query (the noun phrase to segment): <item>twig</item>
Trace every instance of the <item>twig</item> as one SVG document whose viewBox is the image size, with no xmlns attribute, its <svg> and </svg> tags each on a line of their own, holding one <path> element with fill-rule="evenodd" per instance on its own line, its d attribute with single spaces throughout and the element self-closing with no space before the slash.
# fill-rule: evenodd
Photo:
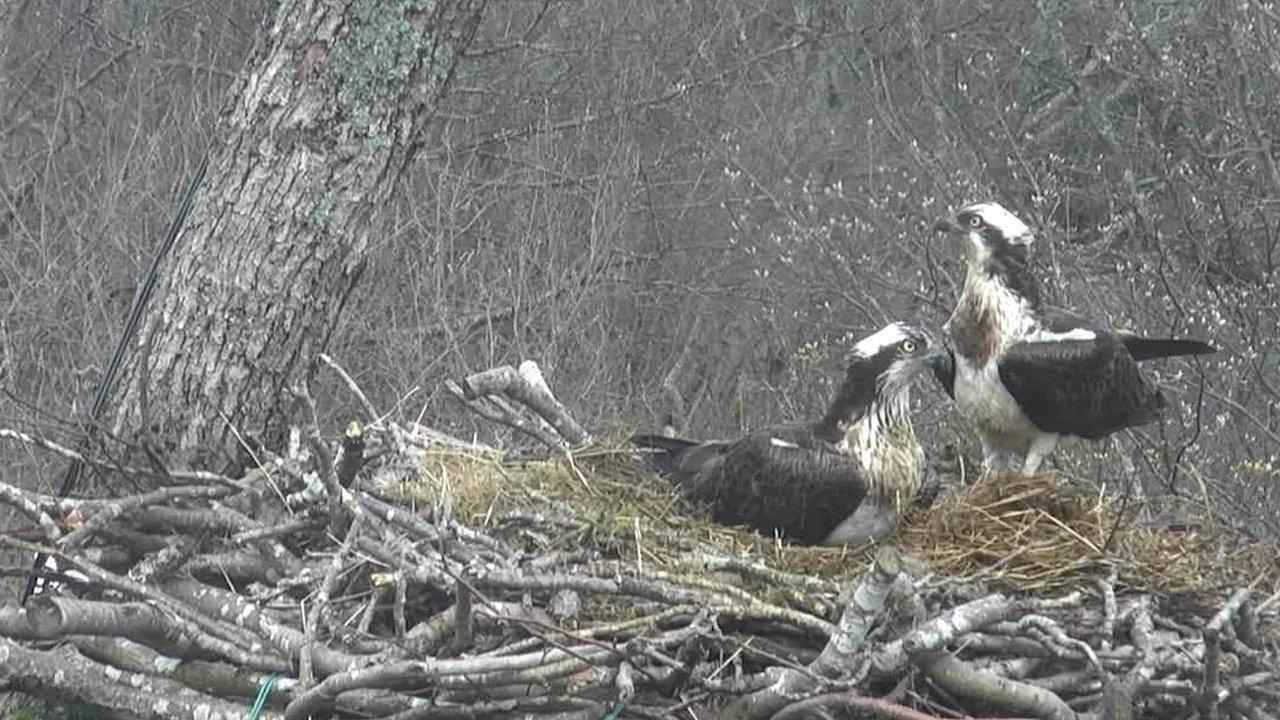
<svg viewBox="0 0 1280 720">
<path fill-rule="evenodd" d="M 1227 693 L 1219 687 L 1222 631 L 1226 628 L 1248 598 L 1250 589 L 1262 578 L 1258 578 L 1250 587 L 1236 590 L 1207 624 L 1204 629 L 1205 648 L 1203 680 L 1198 702 L 1201 715 L 1207 720 L 1218 720 L 1218 705 L 1226 698 Z"/>
<path fill-rule="evenodd" d="M 192 610 L 157 591 L 130 579 L 116 575 L 83 560 L 69 555 L 53 548 L 42 547 L 0 535 L 0 544 L 34 554 L 43 554 L 56 557 L 60 561 L 94 581 L 120 592 L 157 603 L 175 615 L 175 621 L 189 626 L 183 630 L 204 647 L 238 664 L 276 672 L 287 671 L 288 665 L 281 658 L 261 653 L 254 654 L 248 649 L 252 644 L 220 623 Z"/>
<path fill-rule="evenodd" d="M 455 604 L 453 609 L 455 620 L 455 634 L 452 649 L 452 653 L 459 654 L 471 646 L 474 638 L 474 615 L 472 607 L 472 591 L 468 582 L 458 581 L 455 587 Z"/>
<path fill-rule="evenodd" d="M 460 385 L 466 400 L 475 400 L 483 396 L 505 395 L 528 407 L 553 426 L 560 437 L 570 444 L 581 445 L 591 442 L 590 435 L 574 420 L 567 410 L 552 394 L 536 362 L 526 359 L 517 369 L 510 366 L 503 366 L 468 376 Z"/>
<path fill-rule="evenodd" d="M 25 516 L 36 522 L 47 540 L 54 543 L 61 537 L 62 533 L 56 522 L 42 509 L 41 504 L 27 492 L 9 484 L 0 482 L 0 502 L 12 507 Z"/>
<path fill-rule="evenodd" d="M 812 691 L 820 685 L 819 679 L 848 677 L 856 667 L 855 659 L 863 649 L 872 621 L 883 607 L 892 583 L 902 572 L 901 558 L 890 548 L 884 548 L 878 553 L 872 566 L 861 578 L 849 595 L 838 625 L 821 653 L 804 673 L 789 669 L 780 669 L 769 686 L 743 698 L 730 708 L 729 714 L 734 717 L 751 718 L 767 718 L 774 715 L 795 698 Z"/>
<path fill-rule="evenodd" d="M 981 672 L 967 666 L 944 651 L 929 649 L 913 654 L 912 658 L 930 680 L 952 695 L 1007 712 L 1025 714 L 1046 720 L 1076 720 L 1076 714 L 1071 708 L 1053 693 L 1026 683 L 1016 681 Z"/>
<path fill-rule="evenodd" d="M 359 401 L 367 414 L 369 423 L 376 423 L 380 421 L 380 416 L 366 395 L 346 370 L 326 353 L 321 353 L 316 357 L 332 369 L 344 383 L 348 389 Z"/>
<path fill-rule="evenodd" d="M 131 684 L 113 682 L 111 678 L 121 674 L 82 657 L 68 646 L 45 652 L 30 649 L 4 638 L 0 638 L 0 685 L 8 685 L 11 681 L 34 682 L 49 688 L 73 687 L 84 701 L 97 705 L 125 710 L 138 717 L 149 717 L 158 712 L 174 717 L 202 717 L 211 720 L 235 720 L 246 716 L 249 707 L 190 689 L 176 682 L 162 678 L 133 675 Z"/>
<path fill-rule="evenodd" d="M 505 426 L 524 434 L 553 449 L 558 449 L 564 447 L 564 441 L 554 433 L 554 429 L 549 426 L 539 418 L 527 414 L 518 410 L 507 403 L 500 397 L 486 397 L 468 398 L 463 388 L 451 380 L 446 380 L 444 384 L 447 391 L 468 409 L 481 417 Z"/>
<path fill-rule="evenodd" d="M 854 713 L 859 717 L 880 718 L 884 720 L 936 720 L 936 716 L 931 715 L 882 699 L 866 697 L 852 692 L 839 692 L 819 695 L 793 702 L 773 715 L 771 720 L 804 720 L 817 717 L 831 717 L 827 710 L 840 709 Z"/>
</svg>

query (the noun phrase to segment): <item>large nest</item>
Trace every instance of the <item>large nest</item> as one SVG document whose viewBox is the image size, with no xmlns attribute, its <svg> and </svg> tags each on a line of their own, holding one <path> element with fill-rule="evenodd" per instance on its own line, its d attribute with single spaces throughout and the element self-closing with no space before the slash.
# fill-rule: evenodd
<svg viewBox="0 0 1280 720">
<path fill-rule="evenodd" d="M 1224 529 L 1144 525 L 1137 520 L 1136 500 L 1082 492 L 1052 473 L 1028 477 L 983 476 L 970 486 L 957 488 L 959 477 L 944 478 L 945 490 L 932 507 L 912 511 L 894 544 L 940 577 L 1008 592 L 1040 595 L 1077 589 L 1093 591 L 1098 580 L 1114 577 L 1119 589 L 1154 594 L 1174 612 L 1201 613 L 1221 602 L 1224 595 L 1261 577 L 1280 578 L 1280 545 L 1248 539 Z M 671 487 L 640 462 L 629 447 L 612 444 L 572 454 L 511 465 L 490 456 L 443 450 L 424 455 L 419 476 L 393 486 L 401 500 L 438 509 L 446 507 L 468 522 L 516 533 L 537 552 L 592 548 L 600 557 L 673 572 L 699 571 L 707 558 L 729 556 L 762 559 L 780 570 L 842 581 L 865 571 L 871 556 L 870 549 L 807 547 L 710 522 L 703 510 L 679 499 Z M 544 522 L 558 517 L 567 533 L 541 534 L 525 526 L 534 518 Z"/>
<path fill-rule="evenodd" d="M 133 716 L 244 718 L 256 702 L 268 719 L 510 717 L 597 720 L 602 717 L 777 719 L 819 716 L 841 708 L 873 717 L 919 718 L 973 714 L 1052 718 L 1273 717 L 1280 708 L 1280 652 L 1275 641 L 1278 564 L 1274 547 L 1210 532 L 1140 527 L 1131 519 L 1134 503 L 1074 491 L 1056 477 L 988 478 L 967 487 L 951 476 L 940 499 L 910 516 L 899 536 L 883 548 L 812 548 L 709 522 L 703 509 L 685 504 L 625 446 L 594 443 L 555 403 L 533 366 L 472 375 L 456 394 L 554 450 L 528 461 L 421 426 L 383 422 L 327 442 L 313 425 L 304 445 L 279 456 L 259 452 L 260 467 L 239 478 L 155 471 L 85 458 L 120 482 L 164 487 L 121 498 L 56 498 L 0 483 L 0 500 L 32 522 L 18 534 L 0 534 L 0 547 L 50 553 L 79 597 L 46 591 L 21 608 L 0 606 L 0 688 L 46 689 Z M 66 454 L 63 447 L 1 428 L 0 437 Z M 515 402 L 542 407 L 537 417 L 517 414 Z"/>
</svg>

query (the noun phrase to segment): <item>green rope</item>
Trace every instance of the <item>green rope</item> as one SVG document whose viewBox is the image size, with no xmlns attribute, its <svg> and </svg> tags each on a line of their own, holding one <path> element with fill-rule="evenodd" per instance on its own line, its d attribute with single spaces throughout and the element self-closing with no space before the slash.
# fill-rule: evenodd
<svg viewBox="0 0 1280 720">
<path fill-rule="evenodd" d="M 275 688 L 281 677 L 279 676 L 271 676 L 263 681 L 258 694 L 253 705 L 246 716 L 244 720 L 258 720 L 268 700 Z"/>
<path fill-rule="evenodd" d="M 618 720 L 626 705 L 625 701 L 620 700 L 601 720 Z"/>
</svg>

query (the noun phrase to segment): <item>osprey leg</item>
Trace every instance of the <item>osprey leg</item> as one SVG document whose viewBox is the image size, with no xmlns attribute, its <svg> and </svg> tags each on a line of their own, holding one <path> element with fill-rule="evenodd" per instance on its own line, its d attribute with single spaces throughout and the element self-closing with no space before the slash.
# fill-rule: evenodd
<svg viewBox="0 0 1280 720">
<path fill-rule="evenodd" d="M 1030 444 L 1021 469 L 1024 476 L 1034 475 L 1037 471 L 1045 458 L 1054 451 L 1058 442 L 1058 435 L 1050 433 L 1043 433 L 1036 436 Z"/>
<path fill-rule="evenodd" d="M 877 543 L 891 535 L 897 529 L 898 515 L 893 508 L 887 507 L 880 501 L 868 497 L 852 514 L 838 525 L 823 542 L 824 545 L 833 545 Z"/>
<path fill-rule="evenodd" d="M 980 431 L 979 436 L 983 458 L 983 462 L 982 466 L 984 471 L 989 474 L 997 474 L 1000 470 L 1002 455 L 995 450 L 991 442 L 989 442 L 985 433 Z"/>
</svg>

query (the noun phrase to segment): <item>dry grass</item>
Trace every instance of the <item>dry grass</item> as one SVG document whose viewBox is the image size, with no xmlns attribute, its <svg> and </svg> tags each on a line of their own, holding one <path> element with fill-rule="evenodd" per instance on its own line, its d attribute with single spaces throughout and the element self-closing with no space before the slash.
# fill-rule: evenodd
<svg viewBox="0 0 1280 720">
<path fill-rule="evenodd" d="M 1120 590 L 1153 592 L 1168 608 L 1199 612 L 1215 604 L 1226 591 L 1262 577 L 1280 577 L 1276 546 L 1201 531 L 1187 532 L 1136 526 L 1132 521 L 1116 522 L 1118 502 L 1109 497 L 1080 495 L 1050 474 L 1026 478 L 985 478 L 961 491 L 944 494 L 931 509 L 911 516 L 896 543 L 940 577 L 1020 593 L 1060 592 L 1072 588 L 1092 589 L 1097 579 L 1116 573 Z M 462 522 L 501 530 L 539 551 L 583 552 L 587 562 L 623 564 L 684 575 L 703 572 L 704 559 L 712 556 L 747 558 L 777 569 L 839 582 L 862 571 L 870 556 L 864 549 L 803 547 L 716 524 L 679 498 L 623 447 L 596 447 L 563 458 L 515 463 L 450 452 L 433 452 L 422 457 L 421 476 L 400 482 L 396 494 L 436 513 L 446 506 Z"/>
<path fill-rule="evenodd" d="M 906 528 L 901 541 L 908 551 L 925 559 L 940 573 L 1018 592 L 1039 592 L 1084 586 L 1114 571 L 1122 589 L 1154 593 L 1166 602 L 1202 612 L 1230 589 L 1250 584 L 1257 578 L 1280 578 L 1280 561 L 1277 544 L 1253 541 L 1225 532 L 1182 530 L 1144 526 L 1130 519 L 1117 522 L 1120 502 L 1111 496 L 1080 494 L 1050 474 L 1036 476 L 983 478 L 964 491 L 942 497 L 932 509 Z"/>
</svg>

